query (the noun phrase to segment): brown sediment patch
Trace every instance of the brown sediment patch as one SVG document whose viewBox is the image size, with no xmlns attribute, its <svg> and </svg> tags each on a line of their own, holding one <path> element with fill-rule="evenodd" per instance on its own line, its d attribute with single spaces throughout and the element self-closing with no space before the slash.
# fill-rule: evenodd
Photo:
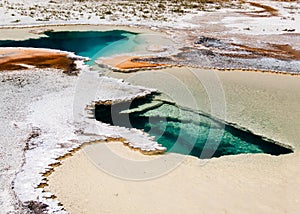
<svg viewBox="0 0 300 214">
<path fill-rule="evenodd" d="M 278 16 L 278 10 L 274 8 L 267 5 L 265 5 L 255 2 L 249 2 L 250 5 L 258 8 L 262 9 L 262 10 L 246 12 L 240 12 L 240 13 L 253 17 L 265 17 Z"/>
<path fill-rule="evenodd" d="M 43 182 L 41 183 L 36 187 L 39 188 L 46 188 L 44 187 L 48 186 L 48 184 Z"/>
<path fill-rule="evenodd" d="M 125 56 L 121 55 L 123 56 L 118 56 L 111 58 L 109 58 L 101 59 L 101 64 L 106 66 L 115 71 L 119 72 L 123 72 L 127 73 L 129 72 L 133 72 L 145 69 L 154 69 L 170 67 L 172 65 L 168 64 L 154 63 L 150 62 L 140 61 L 138 57 L 126 56 Z"/>
<path fill-rule="evenodd" d="M 286 44 L 285 45 L 279 44 L 272 44 L 273 47 L 277 48 L 277 49 L 282 51 L 288 55 L 293 59 L 296 60 L 300 60 L 300 50 L 293 49 L 290 45 Z"/>
<path fill-rule="evenodd" d="M 61 69 L 68 74 L 72 74 L 76 70 L 76 66 L 73 60 L 69 58 L 67 54 L 58 52 L 38 49 L 28 48 L 0 48 L 0 71 L 9 70 L 9 71 L 18 70 L 24 70 L 30 68 L 50 68 Z"/>
<path fill-rule="evenodd" d="M 228 56 L 233 57 L 252 58 L 261 57 L 261 56 L 265 57 L 269 57 L 279 59 L 300 60 L 300 50 L 298 50 L 294 49 L 291 45 L 287 44 L 269 44 L 270 49 L 263 48 L 251 47 L 246 45 L 238 44 L 231 44 L 238 47 L 242 50 L 249 52 L 251 52 L 251 56 L 250 54 L 234 54 L 229 53 L 221 54 Z"/>
</svg>

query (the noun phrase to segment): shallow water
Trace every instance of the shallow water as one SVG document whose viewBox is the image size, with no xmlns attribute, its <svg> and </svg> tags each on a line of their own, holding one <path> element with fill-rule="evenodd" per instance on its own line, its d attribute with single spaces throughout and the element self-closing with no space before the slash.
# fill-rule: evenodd
<svg viewBox="0 0 300 214">
<path fill-rule="evenodd" d="M 41 37 L 37 39 L 29 39 L 20 41 L 8 40 L 0 40 L 0 47 L 22 47 L 45 48 L 56 49 L 60 50 L 73 52 L 78 55 L 84 57 L 88 57 L 92 60 L 87 64 L 92 64 L 98 58 L 102 56 L 107 56 L 119 53 L 125 53 L 133 51 L 134 47 L 138 45 L 138 43 L 135 39 L 137 34 L 125 31 L 119 30 L 115 30 L 111 31 L 71 31 L 49 32 L 45 33 L 46 37 Z"/>
<path fill-rule="evenodd" d="M 152 97 L 150 98 L 136 100 L 131 103 L 126 102 L 110 106 L 105 106 L 97 105 L 95 111 L 95 115 L 97 120 L 114 125 L 133 128 L 141 129 L 155 137 L 156 141 L 166 147 L 168 151 L 183 154 L 187 154 L 202 158 L 218 157 L 226 155 L 232 155 L 246 153 L 265 153 L 275 155 L 285 154 L 292 152 L 291 150 L 277 145 L 277 142 L 258 136 L 244 129 L 240 129 L 211 117 L 207 115 L 177 106 L 173 103 Z"/>
<path fill-rule="evenodd" d="M 182 108 L 165 100 L 161 100 L 162 96 L 155 97 L 141 99 L 125 105 L 115 105 L 113 108 L 105 106 L 96 106 L 95 116 L 97 120 L 114 125 L 141 129 L 155 137 L 157 142 L 168 148 L 168 152 L 174 152 L 184 154 L 188 154 L 202 158 L 217 157 L 225 155 L 229 155 L 245 153 L 266 153 L 276 155 L 293 152 L 291 150 L 277 145 L 271 140 L 263 138 L 243 129 L 240 129 L 211 117 L 209 115 Z M 0 41 L 0 46 L 5 47 L 27 47 L 56 49 L 73 52 L 78 55 L 91 58 L 91 60 L 88 64 L 93 65 L 95 60 L 102 56 L 109 56 L 114 54 L 131 52 L 143 41 L 136 36 L 139 34 L 118 30 L 104 32 L 98 31 L 72 31 L 50 32 L 45 33 L 46 37 L 42 37 L 37 39 L 29 39 L 21 41 L 14 41 L 10 40 Z M 163 84 L 173 80 L 168 77 Z M 177 84 L 176 88 L 180 88 Z"/>
</svg>

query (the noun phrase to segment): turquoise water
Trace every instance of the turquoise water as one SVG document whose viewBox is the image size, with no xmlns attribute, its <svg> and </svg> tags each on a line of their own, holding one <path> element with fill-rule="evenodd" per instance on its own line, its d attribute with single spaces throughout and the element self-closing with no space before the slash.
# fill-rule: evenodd
<svg viewBox="0 0 300 214">
<path fill-rule="evenodd" d="M 84 57 L 88 57 L 92 60 L 87 64 L 93 64 L 94 60 L 102 56 L 107 56 L 119 53 L 123 53 L 132 52 L 133 50 L 138 44 L 135 40 L 137 34 L 125 31 L 119 30 L 114 30 L 112 31 L 103 31 L 105 32 L 97 31 L 71 31 L 49 32 L 45 33 L 46 37 L 42 37 L 35 39 L 29 39 L 20 41 L 8 40 L 0 40 L 0 47 L 22 47 L 45 48 L 56 49 L 73 52 L 78 55 Z"/>
<path fill-rule="evenodd" d="M 246 130 L 240 129 L 213 118 L 208 115 L 201 114 L 190 110 L 180 108 L 174 104 L 163 101 L 159 101 L 152 98 L 136 100 L 131 103 L 122 103 L 111 106 L 98 105 L 95 109 L 95 115 L 97 120 L 114 125 L 131 128 L 131 127 L 143 130 L 151 135 L 155 137 L 156 141 L 166 147 L 168 151 L 183 154 L 187 154 L 202 158 L 218 157 L 226 155 L 232 155 L 246 153 L 265 153 L 275 155 L 285 154 L 292 152 L 291 150 L 277 145 L 274 141 L 260 137 Z"/>
<path fill-rule="evenodd" d="M 180 108 L 174 104 L 159 100 L 154 97 L 150 97 L 142 99 L 136 100 L 131 103 L 122 103 L 112 106 L 96 106 L 95 115 L 97 120 L 111 124 L 130 128 L 133 127 L 143 130 L 154 136 L 157 142 L 168 148 L 168 152 L 174 152 L 184 154 L 188 154 L 202 158 L 217 157 L 225 155 L 231 155 L 245 153 L 266 153 L 276 155 L 293 152 L 291 150 L 277 145 L 272 141 L 253 134 L 246 130 L 239 129 L 229 124 L 224 123 L 207 115 Z M 45 37 L 20 41 L 16 41 L 10 40 L 0 41 L 0 47 L 27 47 L 56 49 L 73 52 L 78 55 L 91 58 L 91 60 L 88 64 L 92 65 L 96 59 L 102 56 L 108 56 L 120 53 L 132 52 L 138 44 L 136 37 L 138 34 L 117 30 L 102 32 L 98 31 L 76 32 L 47 32 Z"/>
</svg>

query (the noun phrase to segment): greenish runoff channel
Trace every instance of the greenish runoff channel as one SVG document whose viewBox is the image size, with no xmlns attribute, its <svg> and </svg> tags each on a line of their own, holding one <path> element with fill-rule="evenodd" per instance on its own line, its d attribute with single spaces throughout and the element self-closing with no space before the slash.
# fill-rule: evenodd
<svg viewBox="0 0 300 214">
<path fill-rule="evenodd" d="M 139 34 L 120 30 L 114 30 L 112 31 L 69 31 L 49 32 L 45 32 L 46 37 L 42 37 L 35 39 L 29 39 L 20 41 L 8 40 L 0 40 L 0 47 L 21 47 L 44 48 L 55 49 L 72 52 L 80 56 L 87 57 L 91 59 L 87 64 L 92 65 L 96 59 L 102 56 L 109 56 L 115 54 L 132 52 L 133 50 L 138 44 L 134 38 Z"/>
<path fill-rule="evenodd" d="M 218 157 L 226 155 L 233 155 L 245 153 L 265 153 L 273 155 L 277 155 L 291 153 L 292 150 L 278 145 L 277 143 L 273 141 L 254 134 L 246 130 L 239 129 L 229 124 L 223 122 L 204 114 L 198 113 L 188 109 L 184 109 L 166 101 L 156 100 L 152 97 L 136 100 L 130 103 L 127 102 L 116 104 L 112 106 L 100 105 L 96 105 L 95 110 L 95 116 L 97 120 L 113 125 L 141 129 L 155 137 L 156 141 L 166 147 L 168 151 L 187 155 L 187 154 L 202 158 Z"/>
</svg>

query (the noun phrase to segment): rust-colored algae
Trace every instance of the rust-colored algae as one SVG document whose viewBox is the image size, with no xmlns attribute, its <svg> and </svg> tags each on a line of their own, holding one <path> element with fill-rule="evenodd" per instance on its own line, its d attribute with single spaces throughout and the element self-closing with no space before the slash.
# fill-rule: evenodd
<svg viewBox="0 0 300 214">
<path fill-rule="evenodd" d="M 274 8 L 267 5 L 265 5 L 255 2 L 249 2 L 250 5 L 254 7 L 260 8 L 261 10 L 249 12 L 240 12 L 242 13 L 249 16 L 254 17 L 266 17 L 277 16 L 279 15 L 278 10 Z"/>
<path fill-rule="evenodd" d="M 49 164 L 48 166 L 53 167 L 57 167 L 61 165 L 61 163 L 60 162 L 56 162 L 56 163 Z"/>
<path fill-rule="evenodd" d="M 247 54 L 242 55 L 240 54 L 231 54 L 229 53 L 221 54 L 232 57 L 253 58 L 260 57 L 262 56 L 265 57 L 269 57 L 279 59 L 281 59 L 300 60 L 300 50 L 292 49 L 294 48 L 287 44 L 269 44 L 270 48 L 270 49 L 259 48 L 255 47 L 251 47 L 246 45 L 238 44 L 231 44 L 238 47 L 241 49 L 252 53 L 251 55 Z"/>
<path fill-rule="evenodd" d="M 51 68 L 60 69 L 64 71 L 65 73 L 70 74 L 76 67 L 72 59 L 69 58 L 66 53 L 62 53 L 58 52 L 44 50 L 28 48 L 2 48 L 0 51 L 0 71 L 4 71 L 23 70 L 30 68 Z"/>
<path fill-rule="evenodd" d="M 119 72 L 123 72 L 127 73 L 129 72 L 133 72 L 145 69 L 157 69 L 162 68 L 169 67 L 172 65 L 160 63 L 153 63 L 140 60 L 144 58 L 142 58 L 123 55 L 120 56 L 116 56 L 112 58 L 105 58 L 101 59 L 101 64 L 107 66 L 113 70 Z"/>
<path fill-rule="evenodd" d="M 300 50 L 293 49 L 293 47 L 291 47 L 291 46 L 287 44 L 283 45 L 279 44 L 272 44 L 272 46 L 276 48 L 286 54 L 291 58 L 289 59 L 300 60 Z"/>
<path fill-rule="evenodd" d="M 46 183 L 41 183 L 36 187 L 39 188 L 44 188 L 49 185 Z"/>
<path fill-rule="evenodd" d="M 58 197 L 54 195 L 50 195 L 52 196 L 46 197 L 43 198 L 50 199 L 56 199 Z"/>
<path fill-rule="evenodd" d="M 51 175 L 54 171 L 54 169 L 52 168 L 43 173 L 42 174 L 43 177 L 47 177 Z"/>
<path fill-rule="evenodd" d="M 135 69 L 148 68 L 161 67 L 168 66 L 165 64 L 157 64 L 146 62 L 139 61 L 135 61 L 134 62 L 135 58 L 129 58 L 129 59 L 118 64 L 115 67 L 118 69 L 124 70 L 129 69 Z"/>
</svg>

